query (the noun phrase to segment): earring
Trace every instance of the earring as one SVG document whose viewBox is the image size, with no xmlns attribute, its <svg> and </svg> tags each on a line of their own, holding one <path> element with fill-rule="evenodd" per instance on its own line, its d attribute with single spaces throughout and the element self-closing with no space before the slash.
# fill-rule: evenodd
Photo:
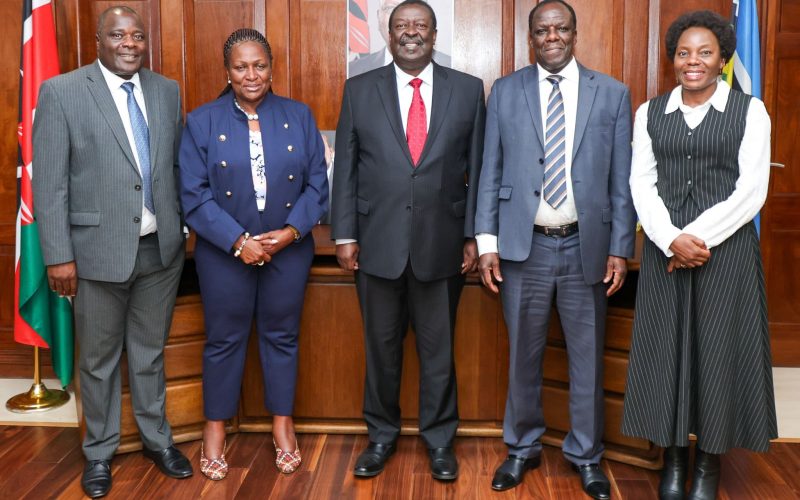
<svg viewBox="0 0 800 500">
<path fill-rule="evenodd" d="M 231 84 L 231 80 L 229 79 L 227 79 L 227 84 L 231 85 L 229 84 Z"/>
<path fill-rule="evenodd" d="M 272 82 L 273 80 L 271 75 L 269 78 L 269 82 Z"/>
</svg>

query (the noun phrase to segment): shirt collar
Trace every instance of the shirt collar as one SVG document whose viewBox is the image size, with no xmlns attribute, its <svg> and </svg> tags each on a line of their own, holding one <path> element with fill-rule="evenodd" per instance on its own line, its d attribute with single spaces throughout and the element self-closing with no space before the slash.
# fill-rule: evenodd
<svg viewBox="0 0 800 500">
<path fill-rule="evenodd" d="M 133 75 L 130 80 L 126 80 L 113 73 L 102 64 L 98 58 L 97 62 L 103 76 L 109 88 L 113 90 L 118 89 L 122 86 L 122 84 L 129 81 L 133 83 L 135 88 L 141 89 L 139 74 L 138 72 Z"/>
<path fill-rule="evenodd" d="M 727 102 L 730 91 L 730 87 L 723 79 L 717 78 L 717 88 L 707 102 L 698 107 L 713 106 L 718 112 L 724 112 L 726 107 Z M 677 86 L 671 91 L 664 113 L 668 114 L 679 109 L 685 113 L 697 108 L 692 108 L 683 104 L 682 97 L 682 86 Z"/>
<path fill-rule="evenodd" d="M 565 80 L 578 82 L 579 78 L 579 69 L 575 58 L 573 56 L 569 63 L 558 73 L 552 73 L 542 67 L 541 65 L 537 63 L 538 74 L 540 83 L 548 77 L 555 74 L 562 76 Z"/>
<path fill-rule="evenodd" d="M 431 61 L 417 76 L 413 76 L 405 72 L 395 63 L 394 64 L 397 80 L 398 89 L 401 89 L 409 85 L 412 79 L 418 78 L 422 80 L 424 84 L 432 86 L 433 84 L 433 64 Z"/>
</svg>

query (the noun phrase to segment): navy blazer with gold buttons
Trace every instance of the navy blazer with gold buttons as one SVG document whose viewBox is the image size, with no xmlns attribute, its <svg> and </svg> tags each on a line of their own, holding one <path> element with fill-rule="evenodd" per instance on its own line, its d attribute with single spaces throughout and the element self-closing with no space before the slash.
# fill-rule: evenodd
<svg viewBox="0 0 800 500">
<path fill-rule="evenodd" d="M 328 186 L 323 142 L 310 110 L 305 104 L 269 93 L 257 108 L 264 151 L 267 181 L 266 206 L 263 214 L 258 212 L 250 161 L 248 118 L 235 107 L 232 91 L 201 107 L 188 114 L 180 149 L 181 200 L 187 224 L 201 237 L 224 252 L 229 252 L 240 235 L 246 232 L 254 235 L 292 225 L 305 237 L 327 210 Z"/>
</svg>

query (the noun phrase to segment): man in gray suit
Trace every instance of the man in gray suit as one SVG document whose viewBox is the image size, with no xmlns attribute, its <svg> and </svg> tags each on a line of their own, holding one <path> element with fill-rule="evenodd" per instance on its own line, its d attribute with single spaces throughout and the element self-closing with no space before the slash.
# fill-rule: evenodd
<svg viewBox="0 0 800 500">
<path fill-rule="evenodd" d="M 634 251 L 635 215 L 628 186 L 631 155 L 631 107 L 628 89 L 618 81 L 577 64 L 572 54 L 577 37 L 575 11 L 562 0 L 543 0 L 529 15 L 530 40 L 537 62 L 496 82 L 489 98 L 482 172 L 480 178 L 475 229 L 479 245 L 481 278 L 486 288 L 501 293 L 510 346 L 509 385 L 504 424 L 504 439 L 509 448 L 509 456 L 497 470 L 491 486 L 497 490 L 512 488 L 521 482 L 525 471 L 539 465 L 544 422 L 541 404 L 542 360 L 551 308 L 554 302 L 559 312 L 568 352 L 570 383 L 570 430 L 563 443 L 563 454 L 580 474 L 584 491 L 594 498 L 609 498 L 609 482 L 598 465 L 603 451 L 603 351 L 607 297 L 619 290 L 626 276 L 626 260 Z"/>
<path fill-rule="evenodd" d="M 80 352 L 79 362 L 83 414 L 87 425 L 82 449 L 87 460 L 81 484 L 90 498 L 106 495 L 111 487 L 110 463 L 120 440 L 121 389 L 119 364 L 123 347 L 127 353 L 132 404 L 146 454 L 167 476 L 182 478 L 192 475 L 190 462 L 173 446 L 171 431 L 165 415 L 165 388 L 163 350 L 168 333 L 184 257 L 184 243 L 176 182 L 176 161 L 182 123 L 178 84 L 141 67 L 149 47 L 142 21 L 136 12 L 126 7 L 113 7 L 100 14 L 97 32 L 98 61 L 49 80 L 41 86 L 34 126 L 33 185 L 43 253 L 51 288 L 63 296 L 74 296 L 76 329 Z"/>
</svg>

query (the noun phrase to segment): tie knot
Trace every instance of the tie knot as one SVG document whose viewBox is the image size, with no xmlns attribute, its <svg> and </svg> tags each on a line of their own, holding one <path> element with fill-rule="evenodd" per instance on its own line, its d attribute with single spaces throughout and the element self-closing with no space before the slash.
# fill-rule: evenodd
<svg viewBox="0 0 800 500">
<path fill-rule="evenodd" d="M 415 78 L 411 80 L 409 84 L 415 89 L 419 89 L 423 82 L 420 78 Z"/>
<path fill-rule="evenodd" d="M 562 81 L 564 77 L 560 75 L 551 75 L 545 78 L 554 86 L 559 86 L 557 85 Z"/>
<path fill-rule="evenodd" d="M 134 88 L 134 84 L 131 82 L 124 82 L 121 86 L 122 89 L 126 91 L 126 93 L 130 95 L 133 92 Z"/>
</svg>

